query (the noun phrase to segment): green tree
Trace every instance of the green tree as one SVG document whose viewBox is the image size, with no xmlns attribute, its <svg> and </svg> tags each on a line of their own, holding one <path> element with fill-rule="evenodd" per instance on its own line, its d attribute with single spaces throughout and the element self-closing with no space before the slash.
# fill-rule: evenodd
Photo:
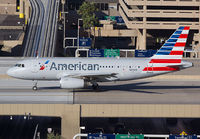
<svg viewBox="0 0 200 139">
<path fill-rule="evenodd" d="M 95 26 L 99 25 L 99 21 L 98 18 L 97 18 L 95 13 L 98 11 L 97 8 L 96 8 L 94 3 L 87 2 L 83 2 L 83 3 L 80 7 L 78 11 L 78 14 L 82 16 L 81 17 L 83 21 L 83 27 L 84 29 L 88 29 L 88 34 L 90 38 L 91 31 L 91 27 L 93 27 L 94 35 L 95 33 Z M 94 47 L 95 38 L 95 34 L 94 36 L 93 43 L 92 47 Z"/>
<path fill-rule="evenodd" d="M 47 135 L 47 139 L 61 139 L 61 136 L 57 134 L 55 135 L 53 131 L 52 133 L 48 133 Z"/>
</svg>

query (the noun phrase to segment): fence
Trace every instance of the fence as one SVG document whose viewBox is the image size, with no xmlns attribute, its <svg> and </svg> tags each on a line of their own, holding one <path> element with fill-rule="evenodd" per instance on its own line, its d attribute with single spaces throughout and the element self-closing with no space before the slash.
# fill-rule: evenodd
<svg viewBox="0 0 200 139">
<path fill-rule="evenodd" d="M 133 49 L 120 49 L 120 57 L 135 57 L 135 50 Z M 185 58 L 198 58 L 199 56 L 199 54 L 200 52 L 192 50 L 185 50 L 183 56 Z M 85 52 L 85 56 L 88 57 L 89 53 L 89 50 L 91 49 L 87 49 L 83 48 L 85 49 L 76 49 L 75 53 L 75 57 L 82 57 L 82 55 L 80 55 L 80 52 Z"/>
</svg>

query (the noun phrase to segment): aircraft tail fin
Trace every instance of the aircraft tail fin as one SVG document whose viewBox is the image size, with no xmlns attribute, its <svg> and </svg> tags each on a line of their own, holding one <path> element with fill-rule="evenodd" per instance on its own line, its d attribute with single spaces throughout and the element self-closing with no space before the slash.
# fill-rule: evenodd
<svg viewBox="0 0 200 139">
<path fill-rule="evenodd" d="M 181 63 L 181 58 L 182 60 L 184 50 L 188 36 L 189 31 L 190 27 L 188 26 L 182 26 L 178 28 L 170 37 L 158 51 L 155 55 L 151 57 L 151 59 L 150 63 Z"/>
</svg>

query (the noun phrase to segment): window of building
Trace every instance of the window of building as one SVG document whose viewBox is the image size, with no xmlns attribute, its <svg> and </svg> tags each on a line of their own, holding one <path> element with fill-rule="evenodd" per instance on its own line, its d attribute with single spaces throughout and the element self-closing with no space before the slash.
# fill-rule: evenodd
<svg viewBox="0 0 200 139">
<path fill-rule="evenodd" d="M 108 10 L 108 3 L 105 3 L 105 9 L 103 10 Z"/>
<path fill-rule="evenodd" d="M 101 10 L 104 10 L 105 8 L 104 3 L 101 3 Z"/>
<path fill-rule="evenodd" d="M 107 11 L 109 7 L 108 3 L 95 3 L 96 8 L 100 10 L 105 11 L 106 10 Z"/>
<path fill-rule="evenodd" d="M 69 10 L 75 10 L 75 3 L 69 3 L 68 6 Z"/>
</svg>

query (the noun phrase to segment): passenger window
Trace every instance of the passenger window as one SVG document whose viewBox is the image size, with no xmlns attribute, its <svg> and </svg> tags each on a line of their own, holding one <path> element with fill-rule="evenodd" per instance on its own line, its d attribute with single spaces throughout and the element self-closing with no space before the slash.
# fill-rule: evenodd
<svg viewBox="0 0 200 139">
<path fill-rule="evenodd" d="M 22 67 L 24 67 L 24 64 L 22 64 Z"/>
</svg>

